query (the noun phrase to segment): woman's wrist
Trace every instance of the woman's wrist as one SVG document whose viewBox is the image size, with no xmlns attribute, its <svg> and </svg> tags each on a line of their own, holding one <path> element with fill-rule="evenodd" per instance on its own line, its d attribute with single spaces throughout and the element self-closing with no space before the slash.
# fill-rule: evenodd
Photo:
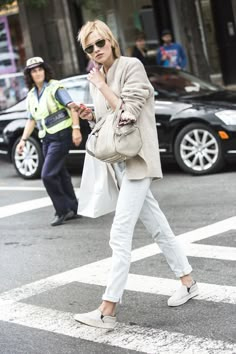
<svg viewBox="0 0 236 354">
<path fill-rule="evenodd" d="M 98 83 L 97 86 L 98 89 L 101 90 L 106 86 L 106 82 L 104 81 L 102 81 Z"/>
</svg>

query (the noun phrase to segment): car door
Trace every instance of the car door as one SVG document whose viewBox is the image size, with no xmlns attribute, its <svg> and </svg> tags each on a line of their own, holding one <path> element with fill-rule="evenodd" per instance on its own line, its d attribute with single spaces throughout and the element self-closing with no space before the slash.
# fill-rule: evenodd
<svg viewBox="0 0 236 354">
<path fill-rule="evenodd" d="M 89 83 L 87 79 L 87 75 L 79 75 L 77 76 L 73 76 L 73 77 L 62 80 L 63 85 L 67 90 L 74 102 L 78 104 L 84 103 L 88 107 L 93 109 L 92 99 L 90 95 L 89 88 Z M 91 130 L 86 120 L 80 120 L 81 130 L 82 135 L 83 137 L 82 142 L 79 147 L 73 147 L 73 149 L 69 152 L 72 153 L 80 153 L 84 154 L 85 152 L 85 144 L 87 140 L 88 134 L 89 134 Z"/>
</svg>

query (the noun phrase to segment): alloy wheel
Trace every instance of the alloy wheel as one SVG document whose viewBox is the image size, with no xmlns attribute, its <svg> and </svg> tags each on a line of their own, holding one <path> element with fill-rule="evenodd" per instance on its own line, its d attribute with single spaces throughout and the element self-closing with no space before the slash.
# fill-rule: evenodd
<svg viewBox="0 0 236 354">
<path fill-rule="evenodd" d="M 16 168 L 20 174 L 21 175 L 29 178 L 35 175 L 38 170 L 39 164 L 39 155 L 36 146 L 31 142 L 33 141 L 28 140 L 25 145 L 23 153 L 19 155 L 16 150 L 14 156 L 15 166 Z"/>
<path fill-rule="evenodd" d="M 219 153 L 219 148 L 218 143 L 216 139 L 210 131 L 203 129 L 193 129 L 184 135 L 181 142 L 180 147 L 180 155 L 182 160 L 187 167 L 195 171 L 201 171 L 208 170 L 216 163 Z"/>
</svg>

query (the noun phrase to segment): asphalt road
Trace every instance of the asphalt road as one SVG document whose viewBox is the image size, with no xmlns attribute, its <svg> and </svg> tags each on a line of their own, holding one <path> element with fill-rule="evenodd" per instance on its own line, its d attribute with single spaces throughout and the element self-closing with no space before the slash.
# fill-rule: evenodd
<svg viewBox="0 0 236 354">
<path fill-rule="evenodd" d="M 62 226 L 53 228 L 49 225 L 53 215 L 53 209 L 48 202 L 46 193 L 40 180 L 25 181 L 17 177 L 11 164 L 5 158 L 0 158 L 0 350 L 1 354 L 140 353 L 184 353 L 188 354 L 215 353 L 236 353 L 236 167 L 232 166 L 220 174 L 201 177 L 195 177 L 184 174 L 174 166 L 164 168 L 164 179 L 153 183 L 152 190 L 166 215 L 174 231 L 184 245 L 190 262 L 194 269 L 194 277 L 199 282 L 200 295 L 183 306 L 176 308 L 168 308 L 167 299 L 178 285 L 177 281 L 141 223 L 137 224 L 133 245 L 133 260 L 130 271 L 130 276 L 122 304 L 118 310 L 119 326 L 112 332 L 106 332 L 77 324 L 73 319 L 74 313 L 94 310 L 99 304 L 104 288 L 107 271 L 111 254 L 108 244 L 112 215 L 107 215 L 97 219 L 82 218 L 68 222 Z M 80 188 L 80 174 L 74 169 L 73 182 L 75 187 Z"/>
</svg>

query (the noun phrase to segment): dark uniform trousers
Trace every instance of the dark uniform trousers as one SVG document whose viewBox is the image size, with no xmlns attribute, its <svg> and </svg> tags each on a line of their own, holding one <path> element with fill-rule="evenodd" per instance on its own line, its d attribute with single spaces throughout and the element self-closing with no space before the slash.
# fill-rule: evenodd
<svg viewBox="0 0 236 354">
<path fill-rule="evenodd" d="M 72 133 L 71 128 L 68 128 L 54 134 L 46 134 L 43 140 L 43 153 L 45 158 L 41 176 L 45 187 L 47 192 L 51 199 L 57 214 L 59 216 L 66 214 L 69 210 L 73 210 L 77 215 L 78 202 L 72 184 L 70 175 L 67 170 L 65 166 L 65 158 L 68 153 L 71 146 L 72 138 Z"/>
</svg>

